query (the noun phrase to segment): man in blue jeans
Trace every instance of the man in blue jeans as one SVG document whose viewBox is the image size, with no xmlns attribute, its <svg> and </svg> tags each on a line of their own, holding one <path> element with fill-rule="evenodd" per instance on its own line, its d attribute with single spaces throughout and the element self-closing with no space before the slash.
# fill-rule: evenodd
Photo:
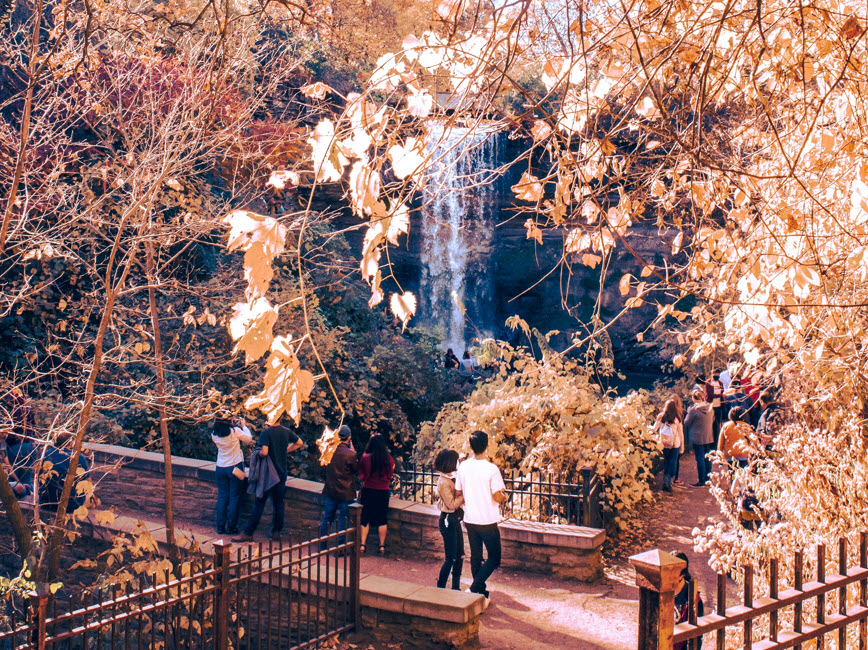
<svg viewBox="0 0 868 650">
<path fill-rule="evenodd" d="M 705 401 L 705 393 L 699 389 L 692 393 L 693 404 L 688 410 L 683 425 L 685 437 L 692 445 L 696 461 L 698 481 L 691 487 L 703 487 L 707 484 L 712 467 L 712 464 L 707 455 L 713 450 L 715 413 L 712 405 Z"/>
<path fill-rule="evenodd" d="M 276 541 L 280 539 L 281 534 L 284 523 L 284 495 L 287 476 L 287 454 L 302 447 L 303 442 L 295 432 L 285 427 L 277 425 L 268 427 L 261 432 L 258 442 L 261 457 L 270 457 L 278 476 L 279 482 L 270 489 L 260 498 L 255 498 L 252 511 L 247 525 L 242 534 L 231 539 L 236 542 L 248 542 L 253 540 L 253 535 L 263 514 L 266 502 L 271 498 L 273 510 L 272 530 L 271 538 Z"/>
<path fill-rule="evenodd" d="M 471 556 L 470 562 L 473 581 L 468 591 L 483 595 L 488 605 L 489 596 L 486 581 L 501 564 L 501 540 L 497 524 L 501 520 L 499 504 L 507 500 L 504 483 L 499 469 L 487 459 L 488 435 L 482 431 L 475 431 L 470 436 L 469 443 L 474 456 L 460 464 L 457 471 L 456 488 L 465 499 L 464 512 L 464 520 Z M 483 564 L 483 545 L 488 555 Z"/>
<path fill-rule="evenodd" d="M 355 477 L 358 473 L 358 460 L 352 445 L 350 428 L 343 424 L 338 433 L 340 442 L 333 455 L 326 471 L 326 478 L 322 492 L 324 496 L 324 510 L 320 530 L 321 537 L 325 537 L 328 533 L 328 528 L 337 516 L 339 530 L 346 530 L 348 523 L 349 505 L 354 501 L 356 493 Z M 326 542 L 321 542 L 321 549 L 325 550 L 327 546 Z M 339 543 L 343 543 L 343 538 L 339 538 Z"/>
</svg>

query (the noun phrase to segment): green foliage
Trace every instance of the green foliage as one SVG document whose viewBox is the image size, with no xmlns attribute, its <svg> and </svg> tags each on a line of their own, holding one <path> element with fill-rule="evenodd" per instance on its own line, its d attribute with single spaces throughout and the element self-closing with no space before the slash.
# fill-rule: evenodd
<svg viewBox="0 0 868 650">
<path fill-rule="evenodd" d="M 552 355 L 540 362 L 524 350 L 489 341 L 480 353 L 479 360 L 497 369 L 496 375 L 480 384 L 466 401 L 446 405 L 434 421 L 423 424 L 417 441 L 416 456 L 419 461 L 430 464 L 440 449 L 449 448 L 469 452 L 466 441 L 469 432 L 480 428 L 489 434 L 489 457 L 502 468 L 516 468 L 522 471 L 548 470 L 570 474 L 585 466 L 591 465 L 604 483 L 603 504 L 617 527 L 626 528 L 626 516 L 654 498 L 649 484 L 653 477 L 652 465 L 659 454 L 659 445 L 649 427 L 654 410 L 645 391 L 632 391 L 623 397 L 605 393 L 590 380 L 586 370 L 573 360 Z"/>
</svg>

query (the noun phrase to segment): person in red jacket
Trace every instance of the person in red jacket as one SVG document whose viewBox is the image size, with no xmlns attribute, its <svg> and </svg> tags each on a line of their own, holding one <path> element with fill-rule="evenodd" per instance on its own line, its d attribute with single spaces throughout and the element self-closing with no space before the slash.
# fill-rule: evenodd
<svg viewBox="0 0 868 650">
<path fill-rule="evenodd" d="M 362 485 L 359 501 L 363 508 L 361 515 L 361 552 L 365 552 L 369 530 L 371 526 L 377 527 L 379 538 L 378 555 L 385 554 L 385 543 L 387 531 L 387 520 L 390 494 L 389 487 L 394 472 L 395 462 L 388 452 L 385 438 L 378 434 L 370 438 L 365 452 L 359 462 L 359 475 Z"/>
</svg>

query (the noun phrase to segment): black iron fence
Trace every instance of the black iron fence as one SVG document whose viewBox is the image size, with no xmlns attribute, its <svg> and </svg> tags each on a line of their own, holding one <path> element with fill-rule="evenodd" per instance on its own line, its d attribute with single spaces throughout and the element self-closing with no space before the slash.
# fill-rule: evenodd
<svg viewBox="0 0 868 650">
<path fill-rule="evenodd" d="M 524 520 L 578 525 L 599 528 L 603 527 L 600 499 L 601 483 L 593 468 L 587 467 L 569 473 L 558 473 L 542 471 L 521 472 L 517 470 L 502 470 L 508 500 L 501 505 L 502 516 L 507 519 Z M 436 486 L 440 475 L 431 468 L 414 464 L 406 464 L 396 474 L 398 483 L 392 493 L 397 497 L 422 503 L 434 504 L 437 500 Z"/>
<path fill-rule="evenodd" d="M 0 631 L 0 650 L 42 650 L 48 648 L 141 649 L 162 650 L 196 648 L 220 650 L 262 648 L 316 649 L 326 640 L 356 627 L 359 615 L 360 506 L 352 506 L 349 529 L 322 536 L 312 532 L 302 541 L 273 542 L 235 546 L 215 541 L 213 556 L 202 556 L 175 569 L 135 576 L 121 586 L 113 585 L 60 604 L 59 598 L 44 592 L 31 592 L 24 614 L 11 613 L 6 630 Z"/>
</svg>

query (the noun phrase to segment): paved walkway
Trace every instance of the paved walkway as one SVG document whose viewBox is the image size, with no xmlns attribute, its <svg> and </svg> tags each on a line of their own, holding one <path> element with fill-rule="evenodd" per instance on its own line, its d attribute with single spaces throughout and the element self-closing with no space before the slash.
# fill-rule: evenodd
<svg viewBox="0 0 868 650">
<path fill-rule="evenodd" d="M 717 505 L 707 490 L 676 486 L 673 494 L 659 493 L 659 501 L 642 513 L 641 519 L 613 543 L 608 541 L 604 549 L 605 578 L 592 586 L 573 580 L 560 580 L 531 573 L 498 570 L 489 582 L 491 605 L 481 618 L 479 635 L 482 648 L 528 650 L 559 648 L 620 650 L 635 648 L 638 613 L 638 591 L 634 582 L 634 572 L 628 561 L 630 555 L 656 548 L 685 551 L 690 558 L 692 574 L 698 579 L 708 612 L 714 607 L 715 577 L 704 558 L 693 552 L 691 531 L 717 513 Z M 362 572 L 427 585 L 435 585 L 440 564 L 395 556 L 378 557 L 373 553 L 375 546 L 371 544 L 369 553 L 362 558 Z M 687 486 L 697 480 L 694 457 L 690 454 L 681 459 L 681 478 Z M 201 543 L 215 537 L 213 530 L 179 521 L 179 527 L 190 530 Z M 463 586 L 470 585 L 469 561 L 465 560 Z M 730 603 L 736 598 L 735 583 L 730 583 Z"/>
<path fill-rule="evenodd" d="M 491 606 L 480 619 L 480 641 L 483 648 L 530 650 L 557 647 L 583 649 L 635 649 L 638 623 L 638 590 L 635 586 L 633 570 L 627 558 L 631 555 L 655 548 L 685 551 L 690 559 L 692 573 L 698 580 L 708 612 L 714 607 L 716 577 L 704 558 L 692 549 L 692 531 L 718 512 L 717 504 L 706 489 L 685 487 L 697 481 L 695 462 L 692 453 L 681 458 L 680 477 L 686 486 L 676 486 L 672 494 L 659 493 L 659 501 L 646 510 L 639 521 L 613 544 L 608 542 L 604 549 L 605 577 L 601 582 L 591 585 L 532 574 L 507 571 L 497 571 L 490 582 Z M 439 566 L 406 558 L 381 558 L 370 554 L 362 560 L 363 571 L 426 584 L 435 584 Z M 465 561 L 464 585 L 469 587 L 469 563 Z M 730 582 L 730 598 L 734 599 L 736 586 Z"/>
</svg>

